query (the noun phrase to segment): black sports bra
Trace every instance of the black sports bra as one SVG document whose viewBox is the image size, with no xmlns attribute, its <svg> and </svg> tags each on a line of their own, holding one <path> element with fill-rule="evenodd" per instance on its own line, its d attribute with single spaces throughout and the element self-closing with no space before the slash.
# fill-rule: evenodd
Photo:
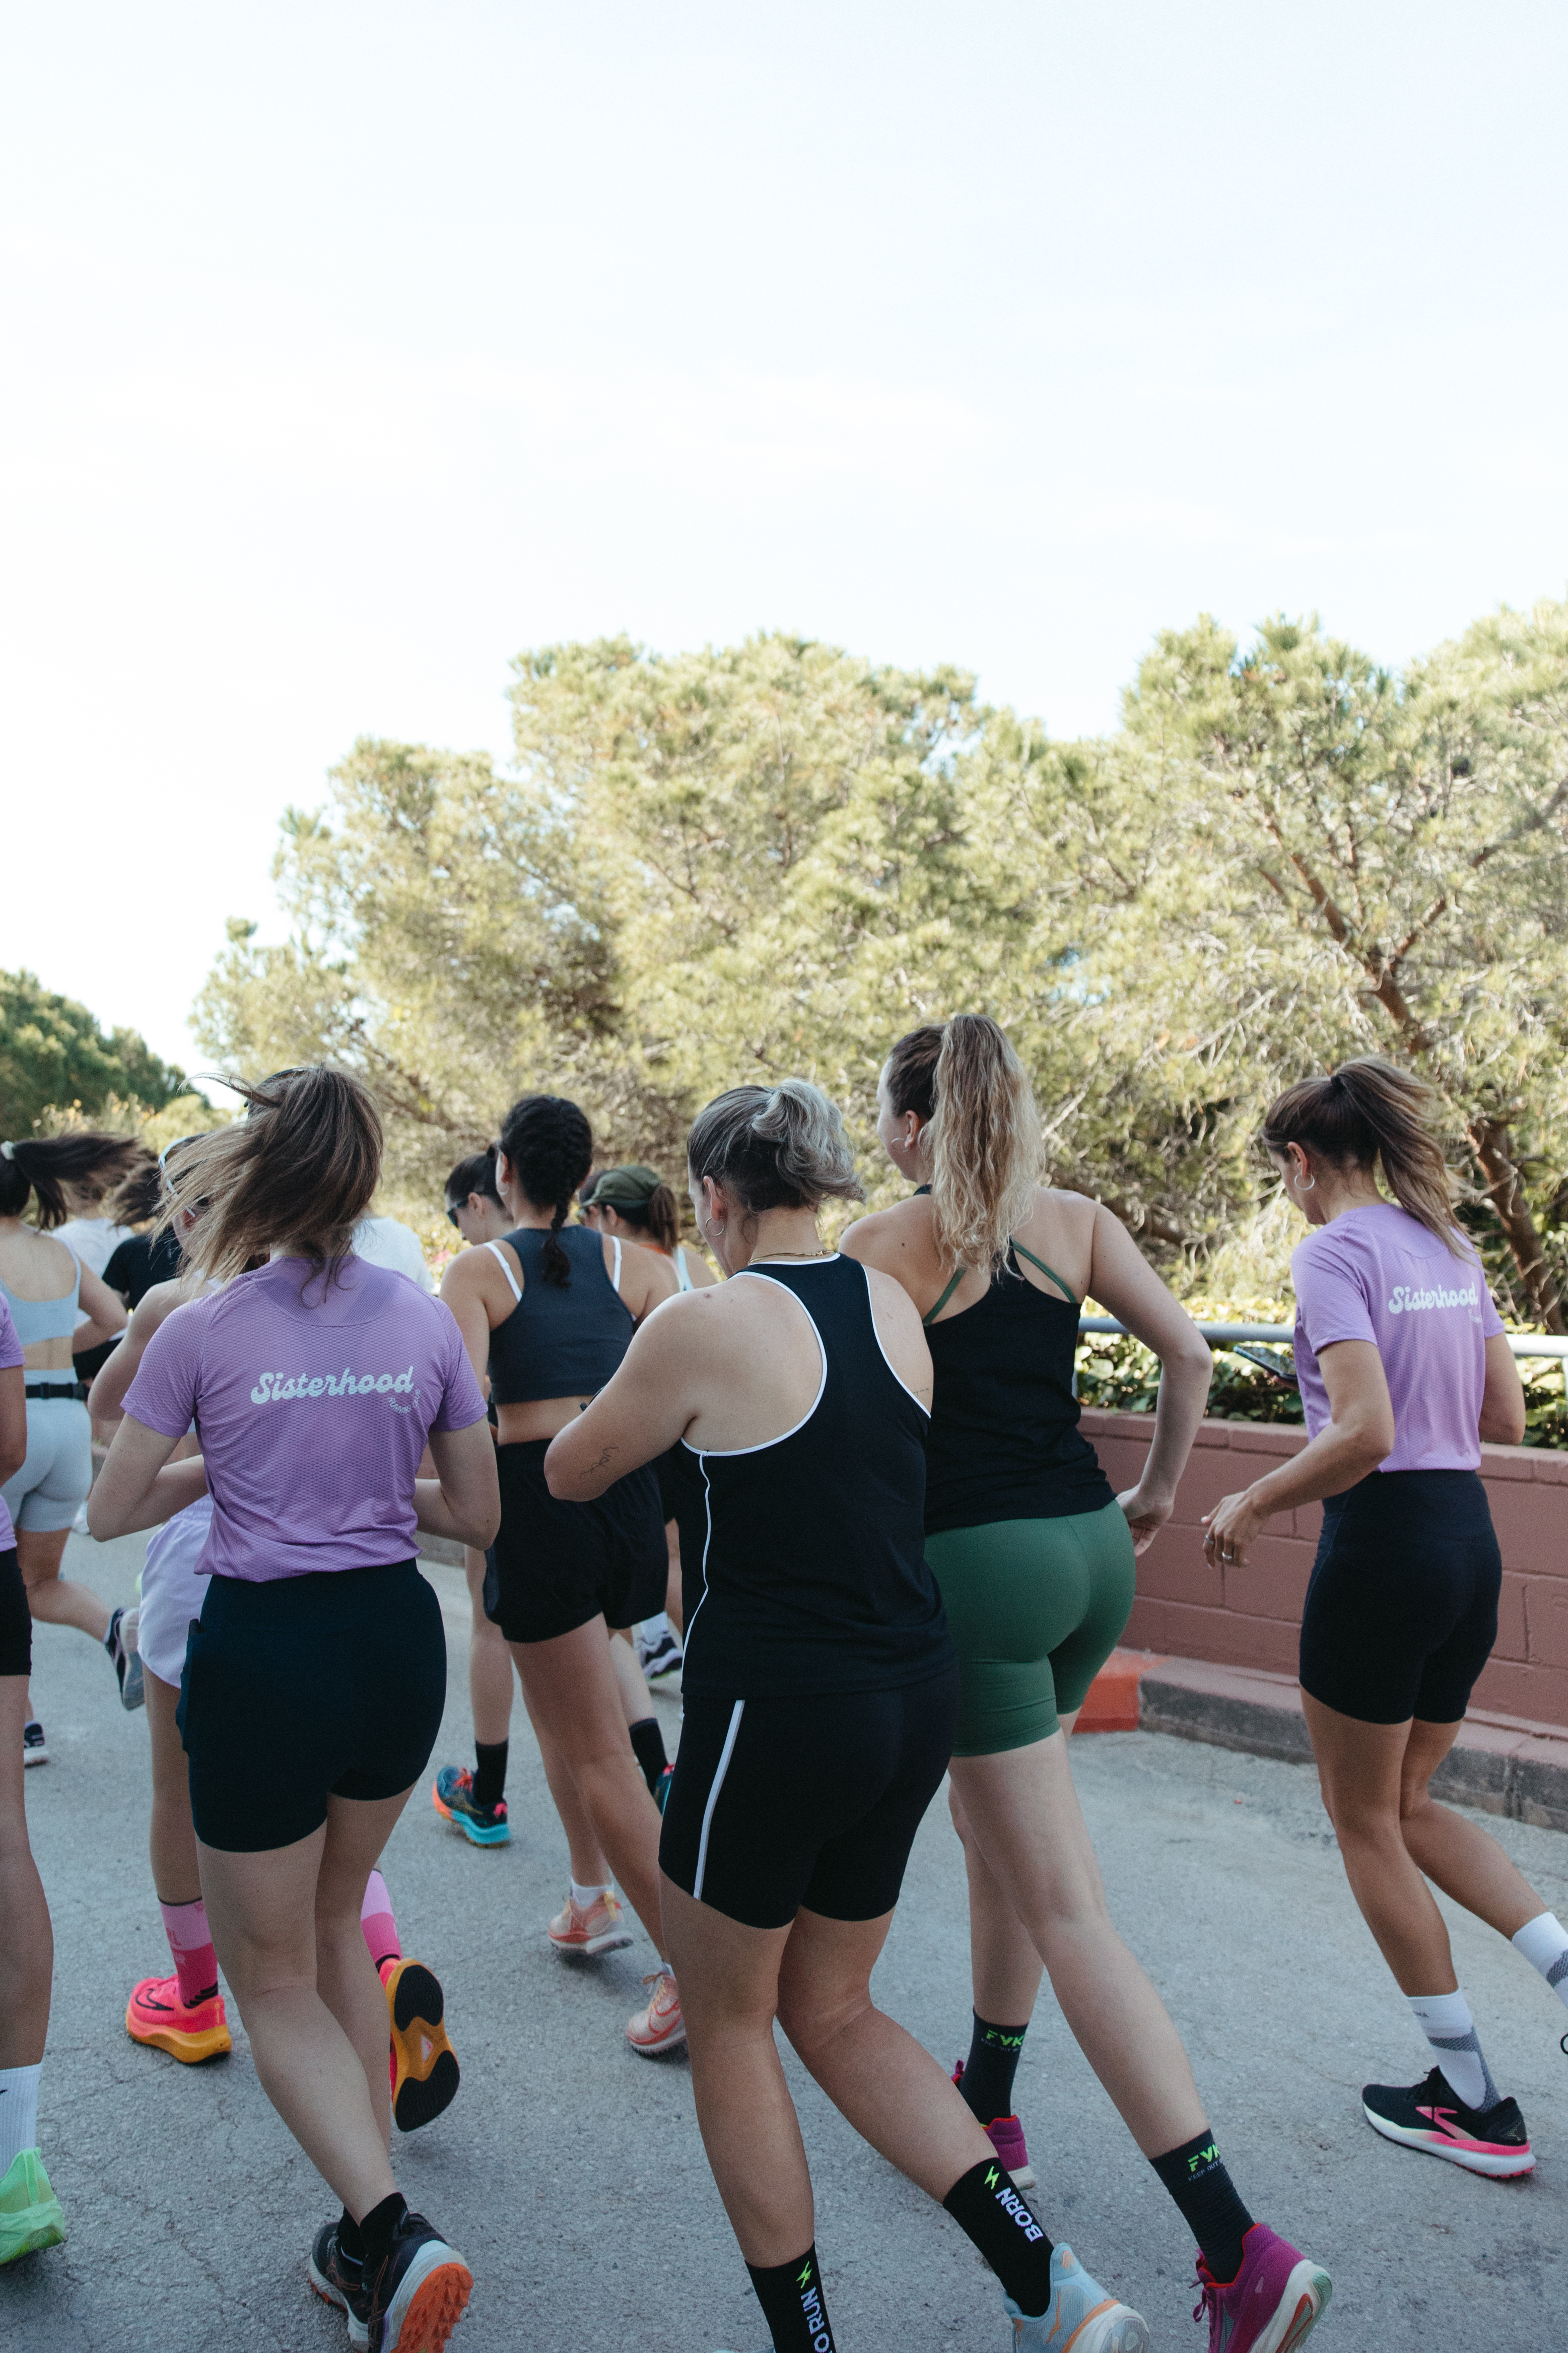
<svg viewBox="0 0 1568 2353">
<path fill-rule="evenodd" d="M 636 1321 L 617 1292 L 623 1258 L 619 1238 L 613 1238 L 613 1275 L 604 1265 L 604 1236 L 586 1227 L 566 1227 L 556 1237 L 570 1261 L 571 1280 L 565 1288 L 544 1280 L 542 1254 L 549 1235 L 540 1228 L 520 1229 L 503 1238 L 519 1257 L 524 1287 L 520 1291 L 503 1250 L 496 1241 L 487 1244 L 500 1265 L 519 1303 L 510 1316 L 491 1330 L 489 1364 L 493 1401 L 504 1405 L 598 1392 L 618 1369 L 633 1335 Z"/>
</svg>

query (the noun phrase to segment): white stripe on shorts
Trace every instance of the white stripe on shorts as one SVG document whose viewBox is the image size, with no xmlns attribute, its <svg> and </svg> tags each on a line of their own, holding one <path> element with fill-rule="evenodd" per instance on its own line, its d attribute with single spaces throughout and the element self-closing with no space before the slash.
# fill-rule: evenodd
<svg viewBox="0 0 1568 2353">
<path fill-rule="evenodd" d="M 711 1822 L 718 1798 L 723 1783 L 740 1730 L 745 1702 L 738 1699 L 734 1704 L 726 1737 L 704 1810 L 692 1893 L 694 1900 L 700 1901 Z"/>
</svg>

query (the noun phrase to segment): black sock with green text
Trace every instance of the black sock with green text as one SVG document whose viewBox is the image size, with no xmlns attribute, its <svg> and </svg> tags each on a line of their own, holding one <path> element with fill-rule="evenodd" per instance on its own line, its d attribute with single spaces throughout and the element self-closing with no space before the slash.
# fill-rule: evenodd
<svg viewBox="0 0 1568 2353">
<path fill-rule="evenodd" d="M 977 2164 L 961 2178 L 942 2202 L 994 2272 L 1005 2291 L 1026 2316 L 1044 2315 L 1051 2296 L 1050 2268 L 1053 2244 L 1005 2168 L 995 2161 Z"/>
<path fill-rule="evenodd" d="M 747 2264 L 748 2274 L 772 2335 L 773 2353 L 835 2353 L 834 2340 L 822 2291 L 815 2242 L 804 2254 L 784 2264 L 768 2268 Z"/>
<path fill-rule="evenodd" d="M 1243 2239 L 1254 2220 L 1239 2198 L 1210 2134 L 1206 2129 L 1187 2143 L 1151 2161 L 1159 2179 L 1173 2198 L 1196 2240 L 1212 2277 L 1222 2285 L 1234 2281 L 1243 2263 Z"/>
<path fill-rule="evenodd" d="M 985 2021 L 974 2012 L 971 2045 L 959 2084 L 962 2096 L 983 2126 L 1013 2114 L 1013 2084 L 1028 2026 L 1005 2026 Z"/>
<path fill-rule="evenodd" d="M 628 1728 L 631 1745 L 651 1795 L 657 1793 L 658 1784 L 668 1764 L 661 1727 L 657 1718 L 651 1717 L 631 1725 Z"/>
</svg>

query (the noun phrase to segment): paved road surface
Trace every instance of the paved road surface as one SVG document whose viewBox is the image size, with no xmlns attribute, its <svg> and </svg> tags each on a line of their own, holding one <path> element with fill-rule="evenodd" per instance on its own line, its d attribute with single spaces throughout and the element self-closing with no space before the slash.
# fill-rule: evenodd
<svg viewBox="0 0 1568 2353">
<path fill-rule="evenodd" d="M 1331 2265 L 1337 2293 L 1313 2353 L 1476 2353 L 1568 2345 L 1568 2069 L 1555 2041 L 1568 2021 L 1536 1977 L 1497 1937 L 1455 1913 L 1457 1955 L 1496 2076 L 1521 2097 L 1541 2162 L 1530 2181 L 1491 2185 L 1382 2143 L 1359 2118 L 1363 2080 L 1414 2080 L 1425 2066 L 1421 2047 L 1351 1903 L 1308 1771 L 1145 1735 L 1083 1739 L 1074 1765 L 1119 1921 L 1163 1990 L 1187 2041 L 1222 2148 L 1252 2208 Z M 520 1705 L 514 1715 L 510 1847 L 477 1852 L 416 1799 L 384 1858 L 405 1943 L 442 1976 L 465 2085 L 447 2116 L 395 2148 L 401 2187 L 465 2249 L 478 2280 L 457 2353 L 567 2353 L 585 2347 L 756 2353 L 760 2319 L 701 2155 L 683 2061 L 640 2061 L 620 2040 L 652 1956 L 640 1945 L 592 1966 L 562 1964 L 540 1932 L 566 1879 L 564 1849 Z M 130 2043 L 121 2028 L 130 1983 L 168 1965 L 145 1859 L 145 1719 L 121 1712 L 104 1657 L 79 1635 L 40 1629 L 34 1685 L 53 1761 L 27 1777 L 31 1830 L 56 1923 L 57 1970 L 41 2142 L 71 2229 L 68 2246 L 0 2274 L 0 2342 L 20 2353 L 339 2353 L 344 2325 L 307 2292 L 303 2256 L 331 2199 L 261 2096 L 237 2019 L 233 2058 L 195 2071 Z M 837 2331 L 847 2353 L 1008 2353 L 995 2286 L 955 2227 L 855 2138 L 794 2070 L 817 2192 L 818 2237 Z M 1046 1989 L 1024 2058 L 1018 2091 L 1049 2228 L 1149 2316 L 1159 2348 L 1196 2348 L 1189 2250 L 1176 2216 L 1062 2027 Z M 959 1852 L 939 1804 L 924 1825 L 878 1985 L 880 2000 L 946 2061 L 967 2045 L 966 1925 Z M 1568 1914 L 1568 1840 L 1507 1823 L 1494 1826 L 1552 1906 Z M 460 1577 L 436 1568 L 457 1667 L 438 1760 L 469 1756 Z M 114 1599 L 128 1599 L 143 1539 L 100 1547 L 73 1537 L 67 1566 Z M 660 1699 L 672 1743 L 679 1702 Z"/>
</svg>

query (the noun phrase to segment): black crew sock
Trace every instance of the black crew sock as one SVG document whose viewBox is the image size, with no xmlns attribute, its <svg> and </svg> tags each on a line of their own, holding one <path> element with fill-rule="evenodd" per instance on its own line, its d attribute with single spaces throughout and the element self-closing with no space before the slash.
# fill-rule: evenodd
<svg viewBox="0 0 1568 2353">
<path fill-rule="evenodd" d="M 408 2211 L 406 2200 L 395 2190 L 363 2216 L 358 2232 L 363 2244 L 366 2284 L 370 2285 L 387 2257 L 395 2231 Z"/>
<path fill-rule="evenodd" d="M 475 1740 L 476 1767 L 473 1781 L 473 1798 L 475 1805 L 488 1810 L 495 1805 L 504 1794 L 510 1740 L 493 1744 L 483 1744 Z"/>
<path fill-rule="evenodd" d="M 1006 2293 L 1026 2316 L 1044 2315 L 1051 2296 L 1050 2269 L 1053 2243 L 1005 2168 L 995 2161 L 975 2164 L 952 2189 L 942 2202 L 994 2272 Z"/>
<path fill-rule="evenodd" d="M 822 2291 L 815 2242 L 805 2253 L 789 2263 L 767 2268 L 747 2264 L 748 2274 L 771 2333 L 773 2353 L 835 2353 L 834 2340 Z"/>
<path fill-rule="evenodd" d="M 342 2211 L 337 2232 L 338 2247 L 342 2257 L 353 2263 L 363 2264 L 364 2257 L 364 2242 L 360 2225 L 354 2221 L 345 2207 Z"/>
<path fill-rule="evenodd" d="M 1013 2114 L 1013 2084 L 1028 2026 L 1005 2026 L 985 2021 L 974 2012 L 971 2044 L 959 2085 L 962 2096 L 983 2126 Z"/>
<path fill-rule="evenodd" d="M 1161 2181 L 1174 2200 L 1197 2242 L 1210 2274 L 1220 2285 L 1235 2280 L 1243 2261 L 1243 2239 L 1254 2221 L 1239 2198 L 1210 2134 L 1205 2130 L 1181 2147 L 1150 2161 Z"/>
<path fill-rule="evenodd" d="M 629 1725 L 630 1742 L 650 1793 L 656 1795 L 658 1784 L 668 1765 L 668 1760 L 660 1725 L 657 1718 L 650 1717 Z"/>
</svg>

